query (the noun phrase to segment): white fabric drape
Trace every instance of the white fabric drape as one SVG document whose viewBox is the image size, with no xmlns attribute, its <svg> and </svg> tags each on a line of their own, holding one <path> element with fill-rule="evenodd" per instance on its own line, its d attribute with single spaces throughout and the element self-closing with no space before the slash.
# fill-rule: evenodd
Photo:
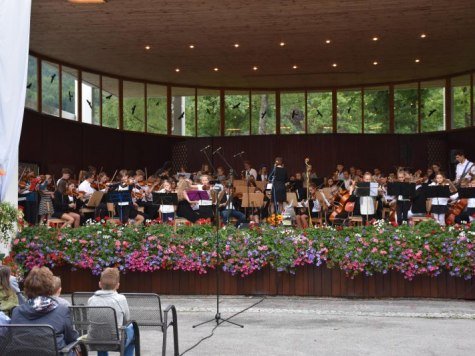
<svg viewBox="0 0 475 356">
<path fill-rule="evenodd" d="M 27 75 L 30 24 L 31 0 L 0 0 L 0 169 L 5 170 L 7 175 L 0 177 L 0 201 L 5 201 L 7 196 L 15 204 L 17 203 L 17 187 L 14 181 L 18 171 L 18 150 L 24 111 Z M 7 195 L 7 190 L 11 190 L 12 185 L 15 190 L 15 195 L 11 192 Z"/>
</svg>

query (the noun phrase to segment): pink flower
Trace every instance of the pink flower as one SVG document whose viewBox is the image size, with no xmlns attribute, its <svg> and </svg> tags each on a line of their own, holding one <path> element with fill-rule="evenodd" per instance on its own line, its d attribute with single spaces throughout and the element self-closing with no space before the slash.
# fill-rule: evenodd
<svg viewBox="0 0 475 356">
<path fill-rule="evenodd" d="M 381 250 L 380 253 L 382 255 L 387 255 L 387 251 L 383 250 Z"/>
<path fill-rule="evenodd" d="M 378 251 L 379 250 L 375 247 L 370 251 L 373 253 L 377 253 Z"/>
<path fill-rule="evenodd" d="M 118 240 L 115 241 L 115 246 L 116 248 L 120 248 L 121 246 L 121 242 Z"/>
<path fill-rule="evenodd" d="M 425 243 L 424 248 L 425 249 L 428 251 L 430 251 L 430 247 L 427 243 L 426 245 Z"/>
<path fill-rule="evenodd" d="M 14 245 L 17 245 L 19 243 L 19 239 L 15 239 L 13 242 Z"/>
</svg>

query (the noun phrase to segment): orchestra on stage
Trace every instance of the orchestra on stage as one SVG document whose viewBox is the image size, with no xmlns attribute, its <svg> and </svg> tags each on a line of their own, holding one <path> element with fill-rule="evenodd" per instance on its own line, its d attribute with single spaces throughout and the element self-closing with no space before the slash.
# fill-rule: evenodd
<svg viewBox="0 0 475 356">
<path fill-rule="evenodd" d="M 438 163 L 431 164 L 429 168 L 415 170 L 405 167 L 395 167 L 393 171 L 383 172 L 377 168 L 367 171 L 338 164 L 334 173 L 325 177 L 319 177 L 305 158 L 305 172 L 287 172 L 283 157 L 276 157 L 272 166 L 254 167 L 251 161 L 243 159 L 240 173 L 222 166 L 214 168 L 209 160 L 196 172 L 189 172 L 182 166 L 174 172 L 172 162 L 166 162 L 162 168 L 152 174 L 148 174 L 147 169 L 130 170 L 124 169 L 109 173 L 91 166 L 78 173 L 78 180 L 69 168 L 64 167 L 58 180 L 48 172 L 38 175 L 26 169 L 19 173 L 18 204 L 22 207 L 26 221 L 31 225 L 46 224 L 52 219 L 61 219 L 67 227 L 77 227 L 92 219 L 109 219 L 118 223 L 140 225 L 152 220 L 169 223 L 179 219 L 194 223 L 202 219 L 215 222 L 219 218 L 221 223 L 242 226 L 249 222 L 258 223 L 265 222 L 272 214 L 284 214 L 291 224 L 299 229 L 311 226 L 364 224 L 383 219 L 399 225 L 423 219 L 433 219 L 441 225 L 475 221 L 475 167 L 460 150 L 456 155 L 455 180 L 449 180 Z"/>
</svg>

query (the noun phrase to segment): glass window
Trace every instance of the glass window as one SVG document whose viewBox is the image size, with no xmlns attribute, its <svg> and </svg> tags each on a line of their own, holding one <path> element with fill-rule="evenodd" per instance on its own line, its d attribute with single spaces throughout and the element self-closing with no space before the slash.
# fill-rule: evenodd
<svg viewBox="0 0 475 356">
<path fill-rule="evenodd" d="M 103 76 L 102 79 L 102 126 L 107 127 L 119 129 L 119 80 L 114 78 Z"/>
<path fill-rule="evenodd" d="M 281 107 L 280 114 L 280 134 L 298 134 L 305 133 L 305 93 L 299 92 L 282 92 L 280 95 L 280 101 Z"/>
<path fill-rule="evenodd" d="M 173 135 L 182 136 L 196 136 L 196 115 L 195 111 L 196 107 L 195 92 L 195 88 L 188 88 L 172 87 L 171 92 L 171 122 L 172 126 L 171 131 Z"/>
<path fill-rule="evenodd" d="M 424 132 L 439 131 L 445 129 L 445 97 L 444 93 L 445 84 L 445 80 L 437 80 L 439 81 L 421 82 L 421 131 Z"/>
<path fill-rule="evenodd" d="M 28 63 L 27 84 L 25 104 L 25 107 L 30 108 L 34 110 L 38 110 L 38 85 L 37 70 L 38 62 L 36 57 L 30 55 L 29 58 Z"/>
<path fill-rule="evenodd" d="M 466 75 L 462 76 L 451 78 L 452 121 L 451 128 L 461 128 L 471 126 L 471 111 L 470 102 L 471 98 L 470 89 L 470 75 Z"/>
<path fill-rule="evenodd" d="M 78 98 L 77 91 L 78 93 L 78 74 L 77 70 L 68 67 L 62 66 L 62 104 L 61 117 L 72 120 L 77 120 Z"/>
<path fill-rule="evenodd" d="M 389 133 L 389 87 L 376 87 L 374 88 L 364 88 L 364 133 Z"/>
<path fill-rule="evenodd" d="M 198 101 L 197 105 L 198 113 L 198 136 L 220 136 L 220 94 L 219 90 L 198 89 Z"/>
<path fill-rule="evenodd" d="M 161 134 L 167 134 L 167 86 L 153 85 L 147 84 L 147 132 Z"/>
<path fill-rule="evenodd" d="M 362 133 L 362 99 L 361 90 L 345 90 L 337 92 L 337 133 Z"/>
<path fill-rule="evenodd" d="M 311 134 L 316 133 L 330 133 L 333 131 L 332 96 L 332 91 L 328 92 L 307 92 L 307 132 Z"/>
<path fill-rule="evenodd" d="M 394 107 L 395 133 L 404 134 L 417 133 L 418 129 L 418 83 L 410 83 L 408 84 L 394 85 Z"/>
<path fill-rule="evenodd" d="M 274 92 L 253 91 L 251 98 L 252 105 L 251 128 L 251 133 L 254 135 L 259 135 L 276 134 L 276 97 Z"/>
<path fill-rule="evenodd" d="M 96 125 L 100 125 L 100 76 L 96 74 L 86 72 L 82 72 L 82 122 Z"/>
<path fill-rule="evenodd" d="M 249 91 L 225 91 L 225 136 L 244 135 L 249 135 L 250 131 L 250 122 L 249 99 Z"/>
<path fill-rule="evenodd" d="M 59 116 L 59 65 L 45 61 L 42 61 L 42 112 L 55 116 Z"/>
<path fill-rule="evenodd" d="M 144 94 L 144 83 L 125 81 L 123 83 L 123 126 L 124 130 L 137 131 L 144 132 L 145 127 L 144 112 L 145 107 Z"/>
</svg>

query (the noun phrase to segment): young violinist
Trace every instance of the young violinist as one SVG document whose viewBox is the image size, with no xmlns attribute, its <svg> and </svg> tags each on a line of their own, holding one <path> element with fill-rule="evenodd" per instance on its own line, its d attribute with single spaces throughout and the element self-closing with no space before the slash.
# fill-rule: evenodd
<svg viewBox="0 0 475 356">
<path fill-rule="evenodd" d="M 257 181 L 267 181 L 268 179 L 268 170 L 266 166 L 262 166 L 259 171 L 257 177 Z"/>
<path fill-rule="evenodd" d="M 37 209 L 37 182 L 39 181 L 35 176 L 34 172 L 29 171 L 24 173 L 23 177 L 21 177 L 19 184 L 18 200 L 18 204 L 23 207 L 25 220 L 31 225 L 36 225 L 38 216 Z"/>
<path fill-rule="evenodd" d="M 433 219 L 437 222 L 442 226 L 446 226 L 445 216 L 448 210 L 448 204 L 449 198 L 445 197 L 435 197 L 431 199 L 431 212 Z M 435 177 L 435 181 L 428 186 L 441 186 L 448 185 L 444 175 L 442 173 L 438 173 Z"/>
<path fill-rule="evenodd" d="M 239 205 L 238 201 L 234 195 L 234 189 L 232 186 L 226 185 L 223 191 L 218 194 L 218 207 L 224 224 L 228 223 L 230 216 L 237 219 L 235 226 L 237 227 L 246 221 L 246 217 L 243 213 L 239 211 Z"/>
<path fill-rule="evenodd" d="M 178 182 L 177 187 L 178 203 L 176 212 L 178 216 L 184 218 L 193 223 L 195 223 L 199 218 L 197 211 L 199 208 L 198 201 L 193 201 L 189 199 L 187 192 L 189 190 L 197 189 L 197 186 L 192 184 L 189 179 L 182 179 Z"/>
<path fill-rule="evenodd" d="M 52 176 L 48 174 L 44 176 L 44 180 L 39 184 L 38 188 L 38 192 L 40 196 L 40 200 L 38 216 L 39 214 L 41 221 L 46 221 L 54 212 L 52 199 L 54 196 L 54 192 L 53 181 Z"/>
<path fill-rule="evenodd" d="M 116 211 L 120 218 L 122 224 L 128 224 L 130 220 L 133 220 L 136 225 L 143 223 L 144 219 L 143 215 L 139 214 L 137 210 L 137 205 L 133 203 L 131 194 L 134 186 L 130 179 L 133 174 L 133 171 L 121 170 L 119 174 L 120 182 L 109 186 L 109 191 L 128 192 L 126 200 L 115 203 Z"/>
<path fill-rule="evenodd" d="M 309 195 L 307 200 L 304 200 L 303 204 L 304 208 L 296 216 L 296 220 L 297 228 L 302 228 L 304 229 L 308 227 L 308 222 L 309 216 L 308 212 L 310 209 L 310 218 L 317 218 L 322 215 L 323 210 L 327 208 L 329 203 L 326 199 L 324 195 L 319 191 L 314 183 L 310 183 L 309 188 Z"/>
<path fill-rule="evenodd" d="M 201 175 L 200 180 L 200 184 L 196 185 L 198 186 L 198 190 L 202 190 L 207 192 L 209 199 L 207 200 L 200 200 L 199 203 L 199 212 L 200 218 L 206 218 L 204 219 L 210 218 L 211 220 L 214 216 L 214 210 L 212 204 L 213 202 L 211 188 L 212 188 L 210 184 L 209 175 Z"/>
<path fill-rule="evenodd" d="M 56 189 L 54 193 L 54 197 L 53 202 L 54 212 L 52 216 L 55 218 L 62 219 L 66 221 L 66 226 L 75 227 L 79 227 L 80 223 L 80 215 L 75 212 L 76 206 L 75 202 L 70 200 L 70 198 L 67 193 L 67 189 L 68 185 L 66 180 L 62 179 L 58 184 Z"/>
<path fill-rule="evenodd" d="M 87 172 L 84 177 L 84 181 L 79 184 L 78 188 L 77 188 L 79 192 L 83 192 L 84 194 L 84 199 L 87 201 L 92 195 L 96 190 L 91 186 L 94 180 L 94 173 L 90 172 Z"/>
<path fill-rule="evenodd" d="M 173 221 L 175 218 L 176 205 L 165 204 L 161 204 L 159 209 L 161 221 L 164 223 L 169 221 Z M 162 184 L 158 193 L 173 193 L 172 188 L 171 182 L 167 180 L 163 180 Z"/>
<path fill-rule="evenodd" d="M 359 196 L 354 200 L 359 200 L 359 209 L 362 219 L 362 224 L 365 225 L 374 218 L 376 209 L 375 208 L 375 197 L 369 195 L 367 196 Z M 362 181 L 365 183 L 370 183 L 371 185 L 372 179 L 372 174 L 369 172 L 364 173 Z M 350 194 L 353 195 L 356 191 L 358 189 L 356 185 L 356 179 L 354 183 L 350 190 Z"/>
<path fill-rule="evenodd" d="M 63 180 L 69 181 L 70 177 L 71 179 L 72 171 L 68 168 L 63 168 L 61 172 L 62 176 L 60 177 L 56 183 L 56 185 L 59 184 L 60 181 Z"/>
<path fill-rule="evenodd" d="M 410 209 L 411 205 L 411 201 L 410 197 L 406 197 L 402 195 L 398 195 L 400 196 L 395 197 L 396 201 L 396 209 L 397 223 L 400 225 L 408 221 L 408 213 Z M 397 176 L 397 182 L 403 183 L 407 181 L 406 179 L 406 175 L 404 171 L 398 171 Z"/>
</svg>

